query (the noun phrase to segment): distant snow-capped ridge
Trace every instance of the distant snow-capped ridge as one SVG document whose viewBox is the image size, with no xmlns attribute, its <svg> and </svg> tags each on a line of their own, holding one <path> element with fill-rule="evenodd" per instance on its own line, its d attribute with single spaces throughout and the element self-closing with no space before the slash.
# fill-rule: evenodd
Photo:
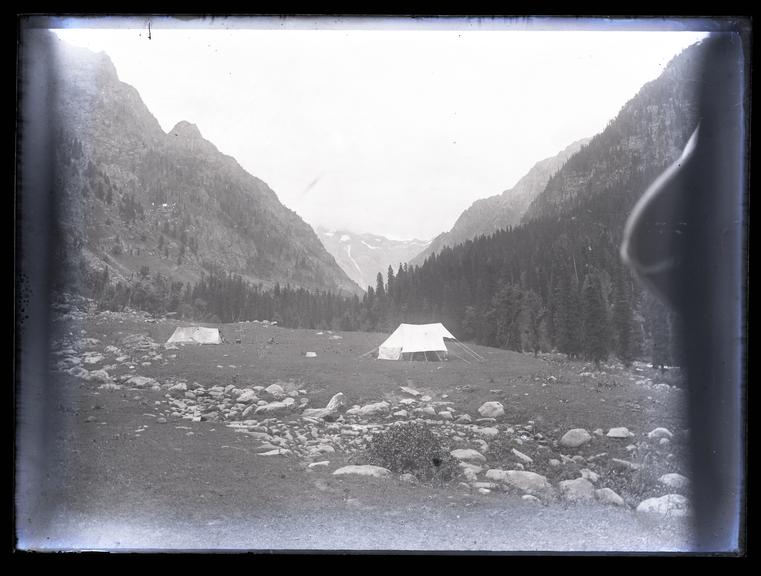
<svg viewBox="0 0 761 576">
<path fill-rule="evenodd" d="M 381 235 L 369 233 L 360 233 L 322 228 L 318 226 L 315 231 L 327 250 L 351 279 L 364 288 L 368 286 L 376 286 L 378 272 L 382 274 L 385 282 L 389 265 L 396 272 L 400 264 L 405 264 L 431 242 L 417 239 L 407 240 L 396 240 Z"/>
</svg>

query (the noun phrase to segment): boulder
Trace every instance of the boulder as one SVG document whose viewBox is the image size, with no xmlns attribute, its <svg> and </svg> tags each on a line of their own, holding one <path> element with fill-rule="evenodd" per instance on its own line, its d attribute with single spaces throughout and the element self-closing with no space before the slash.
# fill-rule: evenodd
<svg viewBox="0 0 761 576">
<path fill-rule="evenodd" d="M 282 401 L 276 401 L 265 404 L 257 407 L 253 414 L 266 413 L 264 414 L 282 412 L 290 410 L 295 403 L 295 399 L 294 401 L 293 398 L 287 398 L 281 402 Z"/>
<path fill-rule="evenodd" d="M 481 416 L 491 418 L 496 418 L 504 415 L 504 409 L 503 405 L 499 402 L 495 401 L 486 402 L 479 407 L 478 411 Z"/>
<path fill-rule="evenodd" d="M 598 501 L 603 504 L 623 507 L 627 507 L 624 501 L 616 492 L 611 489 L 606 487 L 607 488 L 603 488 L 595 490 L 595 496 Z"/>
<path fill-rule="evenodd" d="M 491 469 L 486 472 L 486 478 L 493 481 L 502 482 L 513 486 L 529 494 L 537 496 L 545 496 L 550 495 L 553 491 L 552 487 L 545 476 L 533 472 L 517 470 L 510 470 L 506 471 L 499 469 Z"/>
<path fill-rule="evenodd" d="M 672 439 L 674 435 L 666 428 L 662 427 L 657 427 L 648 433 L 648 438 L 651 439 L 663 439 L 661 438 Z"/>
<path fill-rule="evenodd" d="M 599 475 L 588 468 L 580 469 L 581 478 L 585 479 L 595 484 L 599 479 Z"/>
<path fill-rule="evenodd" d="M 86 378 L 88 381 L 101 382 L 110 382 L 111 378 L 107 371 L 103 369 L 98 369 L 100 370 L 95 370 L 90 372 Z"/>
<path fill-rule="evenodd" d="M 264 393 L 265 392 L 276 400 L 281 400 L 286 397 L 285 392 L 281 386 L 277 384 L 273 384 L 264 389 Z"/>
<path fill-rule="evenodd" d="M 611 428 L 608 432 L 606 436 L 610 438 L 626 439 L 631 437 L 635 435 L 629 431 L 627 427 L 614 427 L 616 428 Z"/>
<path fill-rule="evenodd" d="M 561 481 L 559 484 L 559 489 L 565 500 L 572 502 L 581 502 L 594 500 L 595 490 L 593 484 L 588 480 L 582 477 L 577 479 Z"/>
<path fill-rule="evenodd" d="M 353 475 L 370 476 L 380 478 L 388 478 L 391 474 L 390 470 L 382 467 L 370 465 L 349 465 L 338 469 L 333 472 L 333 475 Z"/>
<path fill-rule="evenodd" d="M 661 476 L 658 480 L 659 483 L 671 488 L 678 489 L 684 489 L 689 487 L 690 482 L 688 478 L 680 474 L 676 473 L 669 473 Z"/>
<path fill-rule="evenodd" d="M 358 414 L 365 417 L 375 415 L 381 413 L 385 413 L 389 412 L 390 407 L 389 403 L 385 401 L 380 401 L 382 402 L 368 404 L 362 407 L 358 410 Z"/>
<path fill-rule="evenodd" d="M 525 454 L 513 448 L 511 451 L 518 459 L 525 463 L 533 463 L 533 459 Z"/>
<path fill-rule="evenodd" d="M 664 496 L 656 498 L 650 498 L 643 501 L 636 508 L 637 512 L 658 514 L 672 516 L 684 516 L 689 515 L 689 502 L 687 498 L 678 494 L 668 494 Z"/>
<path fill-rule="evenodd" d="M 616 458 L 612 458 L 611 462 L 616 468 L 623 469 L 635 471 L 640 469 L 642 465 L 628 461 Z"/>
<path fill-rule="evenodd" d="M 451 455 L 458 460 L 473 461 L 479 461 L 483 462 L 487 460 L 481 453 L 473 449 L 455 449 L 450 452 Z"/>
<path fill-rule="evenodd" d="M 575 429 L 571 429 L 564 434 L 560 440 L 560 445 L 565 447 L 576 448 L 591 440 L 591 435 L 584 429 L 579 428 Z"/>
<path fill-rule="evenodd" d="M 137 388 L 141 388 L 153 386 L 156 382 L 155 379 L 137 375 L 136 375 L 129 378 L 126 383 Z"/>
<path fill-rule="evenodd" d="M 259 399 L 254 391 L 250 389 L 246 389 L 237 398 L 237 402 L 244 404 L 252 403 L 258 401 Z"/>
<path fill-rule="evenodd" d="M 521 500 L 534 504 L 541 503 L 541 500 L 535 496 L 534 496 L 530 494 L 525 494 L 521 496 Z"/>
<path fill-rule="evenodd" d="M 313 409 L 307 409 L 302 412 L 302 416 L 313 418 L 326 419 L 330 419 L 336 416 L 339 410 L 345 403 L 345 398 L 343 393 L 339 392 L 332 397 L 325 408 Z"/>
<path fill-rule="evenodd" d="M 474 426 L 473 429 L 474 432 L 480 435 L 488 437 L 493 437 L 497 436 L 499 432 L 497 428 L 491 427 L 480 427 Z"/>
</svg>

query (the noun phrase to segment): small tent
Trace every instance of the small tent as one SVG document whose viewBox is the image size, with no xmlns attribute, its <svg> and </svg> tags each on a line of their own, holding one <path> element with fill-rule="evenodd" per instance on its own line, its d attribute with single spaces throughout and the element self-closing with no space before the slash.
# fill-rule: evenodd
<svg viewBox="0 0 761 576">
<path fill-rule="evenodd" d="M 194 327 L 178 327 L 166 343 L 189 343 L 212 344 L 221 344 L 221 339 L 218 328 Z"/>
<path fill-rule="evenodd" d="M 463 345 L 440 323 L 418 325 L 402 323 L 378 348 L 377 358 L 386 360 L 441 359 L 446 357 L 449 351 L 445 343 L 445 339 L 450 340 L 466 350 L 472 356 L 482 360 L 481 357 Z"/>
</svg>

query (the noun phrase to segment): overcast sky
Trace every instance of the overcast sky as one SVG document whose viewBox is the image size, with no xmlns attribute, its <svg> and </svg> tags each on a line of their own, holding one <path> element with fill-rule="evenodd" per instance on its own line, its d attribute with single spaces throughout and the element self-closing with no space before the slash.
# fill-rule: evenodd
<svg viewBox="0 0 761 576">
<path fill-rule="evenodd" d="M 166 29 L 153 25 L 149 40 L 147 28 L 57 30 L 58 36 L 71 43 L 109 54 L 121 80 L 135 87 L 167 133 L 181 119 L 196 124 L 204 137 L 233 157 L 248 171 L 268 183 L 283 203 L 311 224 L 396 237 L 427 239 L 451 228 L 459 214 L 475 200 L 508 190 L 539 160 L 555 154 L 575 140 L 599 133 L 643 84 L 657 77 L 671 57 L 706 35 L 698 32 L 570 31 L 484 30 L 477 22 L 461 20 L 450 30 L 264 29 Z"/>
</svg>

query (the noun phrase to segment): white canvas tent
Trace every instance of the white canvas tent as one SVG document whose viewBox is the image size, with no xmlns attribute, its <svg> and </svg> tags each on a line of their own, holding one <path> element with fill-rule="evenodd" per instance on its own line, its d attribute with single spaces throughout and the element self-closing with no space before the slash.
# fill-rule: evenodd
<svg viewBox="0 0 761 576">
<path fill-rule="evenodd" d="M 449 351 L 445 343 L 445 339 L 449 340 L 466 350 L 468 354 L 479 360 L 483 358 L 457 341 L 455 337 L 440 323 L 426 324 L 419 325 L 402 323 L 378 348 L 377 359 L 394 360 L 411 360 L 418 358 L 427 360 L 431 358 L 440 360 L 445 357 Z"/>
<path fill-rule="evenodd" d="M 221 338 L 217 328 L 195 327 L 177 327 L 167 343 L 189 343 L 212 344 L 221 344 Z"/>
</svg>

